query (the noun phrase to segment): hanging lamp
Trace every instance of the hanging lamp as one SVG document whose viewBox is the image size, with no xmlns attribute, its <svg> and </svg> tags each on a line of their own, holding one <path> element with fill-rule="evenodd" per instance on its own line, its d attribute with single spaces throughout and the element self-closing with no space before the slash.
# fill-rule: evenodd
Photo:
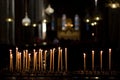
<svg viewBox="0 0 120 80">
<path fill-rule="evenodd" d="M 11 14 L 9 13 L 11 13 L 10 8 L 11 8 L 10 1 L 8 0 L 7 3 L 7 16 L 6 21 L 8 22 L 12 22 L 13 20 L 13 18 Z"/>
<path fill-rule="evenodd" d="M 53 13 L 54 13 L 54 9 L 52 8 L 50 4 L 49 4 L 47 8 L 46 7 L 45 12 L 49 15 Z"/>
<path fill-rule="evenodd" d="M 120 3 L 116 0 L 110 0 L 108 4 L 108 8 L 109 7 L 113 9 L 120 8 Z"/>
<path fill-rule="evenodd" d="M 22 20 L 22 25 L 25 26 L 29 26 L 31 23 L 31 21 L 29 17 L 28 18 L 27 6 L 27 0 L 25 2 L 25 16 Z"/>
</svg>

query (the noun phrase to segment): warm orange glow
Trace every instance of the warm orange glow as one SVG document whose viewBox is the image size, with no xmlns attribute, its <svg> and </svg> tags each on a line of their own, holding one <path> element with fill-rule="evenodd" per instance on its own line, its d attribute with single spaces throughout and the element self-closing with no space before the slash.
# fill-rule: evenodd
<svg viewBox="0 0 120 80">
<path fill-rule="evenodd" d="M 7 18 L 6 21 L 8 22 L 12 22 L 14 20 L 11 18 Z"/>
<path fill-rule="evenodd" d="M 120 7 L 120 4 L 117 2 L 111 2 L 107 5 L 113 9 L 115 9 L 119 7 Z"/>
</svg>

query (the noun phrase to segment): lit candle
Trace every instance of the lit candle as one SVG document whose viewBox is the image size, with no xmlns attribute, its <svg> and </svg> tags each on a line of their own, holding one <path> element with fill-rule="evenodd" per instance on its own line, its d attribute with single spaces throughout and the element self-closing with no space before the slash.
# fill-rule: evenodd
<svg viewBox="0 0 120 80">
<path fill-rule="evenodd" d="M 20 67 L 20 63 L 19 56 L 20 58 L 19 53 L 18 51 L 17 58 L 17 62 L 18 60 L 17 65 L 17 69 L 19 72 Z"/>
<path fill-rule="evenodd" d="M 53 48 L 53 53 L 52 51 L 53 57 L 53 65 L 52 63 L 53 67 L 53 72 L 54 70 L 54 58 L 55 48 Z"/>
<path fill-rule="evenodd" d="M 60 68 L 60 47 L 58 47 L 58 72 Z"/>
<path fill-rule="evenodd" d="M 28 61 L 28 70 L 30 70 L 30 66 L 31 58 L 31 54 L 29 52 Z"/>
<path fill-rule="evenodd" d="M 39 58 L 38 62 L 39 66 L 39 71 L 41 67 L 41 62 L 40 58 L 41 54 L 41 49 L 39 49 L 38 60 Z"/>
<path fill-rule="evenodd" d="M 44 55 L 45 59 L 44 57 L 45 61 L 44 65 L 45 64 L 44 66 L 45 68 L 44 68 L 46 72 L 46 55 L 47 51 L 48 50 L 45 50 L 45 57 Z"/>
<path fill-rule="evenodd" d="M 35 52 L 35 68 L 37 71 L 37 52 Z"/>
<path fill-rule="evenodd" d="M 19 52 L 19 69 L 21 72 L 21 52 Z"/>
<path fill-rule="evenodd" d="M 10 48 L 9 52 L 10 50 L 10 71 L 13 71 L 13 59 L 12 50 Z"/>
<path fill-rule="evenodd" d="M 86 55 L 87 54 L 83 53 L 84 59 L 84 72 L 86 69 Z"/>
<path fill-rule="evenodd" d="M 13 54 L 11 54 L 11 71 L 13 71 Z"/>
<path fill-rule="evenodd" d="M 67 48 L 65 48 L 65 71 L 67 71 Z"/>
<path fill-rule="evenodd" d="M 34 56 L 33 61 L 33 68 L 35 72 L 35 48 L 33 51 Z"/>
<path fill-rule="evenodd" d="M 102 71 L 102 55 L 103 51 L 101 49 L 100 54 L 100 68 Z"/>
<path fill-rule="evenodd" d="M 19 52 L 17 52 L 17 70 L 19 70 Z"/>
<path fill-rule="evenodd" d="M 92 50 L 92 70 L 94 70 L 94 50 Z"/>
<path fill-rule="evenodd" d="M 52 49 L 50 49 L 50 72 L 52 69 Z"/>
<path fill-rule="evenodd" d="M 26 55 L 25 50 L 23 50 L 23 70 L 25 70 L 25 65 L 26 67 L 25 60 L 25 53 Z"/>
<path fill-rule="evenodd" d="M 111 47 L 109 50 L 109 70 L 111 70 Z"/>
<path fill-rule="evenodd" d="M 42 49 L 40 55 L 41 53 L 40 57 L 41 55 L 41 71 L 43 71 L 43 56 L 42 55 L 43 51 Z"/>
<path fill-rule="evenodd" d="M 16 70 L 18 70 L 18 48 L 16 46 Z"/>
<path fill-rule="evenodd" d="M 61 59 L 60 57 L 61 61 L 61 72 L 63 68 L 62 57 L 62 49 L 61 49 L 60 53 Z"/>
<path fill-rule="evenodd" d="M 26 58 L 25 62 L 26 60 L 26 69 L 28 69 L 28 51 L 27 49 L 25 53 Z"/>
</svg>

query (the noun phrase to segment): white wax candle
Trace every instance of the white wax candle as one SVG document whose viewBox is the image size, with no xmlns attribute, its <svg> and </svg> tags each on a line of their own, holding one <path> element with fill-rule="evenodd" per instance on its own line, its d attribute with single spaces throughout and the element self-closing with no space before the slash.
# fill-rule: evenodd
<svg viewBox="0 0 120 80">
<path fill-rule="evenodd" d="M 86 53 L 83 53 L 84 59 L 84 72 L 86 69 Z"/>
<path fill-rule="evenodd" d="M 41 55 L 41 49 L 39 49 L 38 60 L 39 58 L 38 62 L 39 66 L 39 70 L 42 70 L 40 69 L 41 67 L 41 57 L 40 59 Z"/>
<path fill-rule="evenodd" d="M 30 70 L 30 66 L 31 58 L 31 54 L 29 52 L 28 63 L 28 70 Z"/>
<path fill-rule="evenodd" d="M 60 47 L 58 47 L 58 72 L 60 68 Z"/>
<path fill-rule="evenodd" d="M 100 68 L 102 71 L 102 57 L 103 51 L 101 49 L 100 54 Z"/>
<path fill-rule="evenodd" d="M 61 61 L 61 72 L 63 68 L 63 64 L 62 55 L 62 51 L 64 50 L 61 49 L 60 55 L 61 59 L 60 57 Z"/>
<path fill-rule="evenodd" d="M 50 72 L 52 69 L 52 49 L 50 49 Z"/>
<path fill-rule="evenodd" d="M 67 48 L 65 48 L 65 71 L 67 71 Z"/>
<path fill-rule="evenodd" d="M 45 54 L 44 58 L 45 56 L 44 60 L 45 58 L 45 62 L 44 65 L 45 63 L 45 68 L 44 68 L 46 72 L 46 56 L 47 50 L 45 50 Z"/>
<path fill-rule="evenodd" d="M 18 48 L 16 46 L 16 70 L 18 70 Z"/>
<path fill-rule="evenodd" d="M 9 52 L 10 50 L 10 71 L 14 70 L 13 69 L 13 59 L 12 50 L 10 48 Z"/>
<path fill-rule="evenodd" d="M 92 50 L 92 70 L 94 70 L 94 50 Z"/>
<path fill-rule="evenodd" d="M 19 52 L 19 69 L 21 72 L 21 52 Z"/>
<path fill-rule="evenodd" d="M 54 70 L 54 57 L 55 49 L 54 47 L 52 53 L 53 57 L 52 55 L 53 59 L 53 63 L 52 65 L 53 67 L 53 72 Z"/>
<path fill-rule="evenodd" d="M 110 47 L 109 49 L 109 70 L 111 70 L 111 51 L 112 51 Z"/>
</svg>

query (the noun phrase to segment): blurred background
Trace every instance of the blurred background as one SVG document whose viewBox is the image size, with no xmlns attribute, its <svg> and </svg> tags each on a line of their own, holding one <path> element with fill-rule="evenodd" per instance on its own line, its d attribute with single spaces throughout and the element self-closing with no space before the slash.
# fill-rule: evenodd
<svg viewBox="0 0 120 80">
<path fill-rule="evenodd" d="M 55 46 L 59 46 L 68 47 L 70 51 L 70 57 L 72 53 L 74 53 L 74 57 L 75 59 L 77 55 L 81 56 L 80 55 L 79 53 L 82 48 L 83 52 L 88 50 L 89 53 L 89 49 L 95 49 L 97 48 L 98 50 L 112 48 L 114 52 L 114 56 L 115 64 L 120 65 L 116 62 L 119 57 L 120 47 L 120 0 L 74 0 L 76 1 L 70 0 L 63 0 L 65 1 L 59 0 L 0 0 L 0 46 L 1 62 L 4 62 L 4 60 L 8 61 L 7 57 L 6 59 L 6 54 L 8 57 L 9 49 L 9 48 L 13 48 L 17 46 L 19 46 L 24 49 L 24 48 L 28 47 L 33 48 L 38 46 L 46 48 L 49 48 Z"/>
</svg>

